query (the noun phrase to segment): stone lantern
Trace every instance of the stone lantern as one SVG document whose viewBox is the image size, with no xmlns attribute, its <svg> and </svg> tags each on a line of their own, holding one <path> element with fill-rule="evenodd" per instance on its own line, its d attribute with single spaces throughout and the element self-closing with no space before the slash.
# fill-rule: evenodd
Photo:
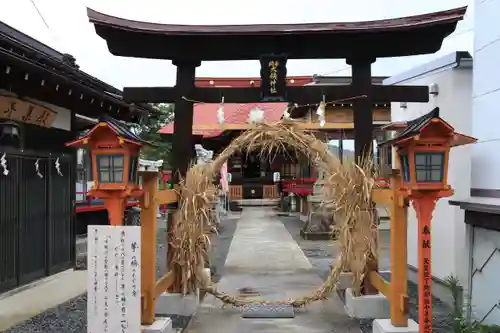
<svg viewBox="0 0 500 333">
<path fill-rule="evenodd" d="M 142 193 L 139 186 L 138 177 L 139 152 L 141 148 L 148 143 L 142 140 L 134 134 L 124 125 L 118 121 L 110 117 L 106 117 L 92 128 L 88 133 L 76 140 L 66 143 L 67 146 L 89 150 L 91 154 L 92 170 L 94 185 L 88 194 L 97 198 L 103 199 L 108 212 L 111 225 L 120 226 L 123 222 L 123 216 L 127 200 L 134 197 L 139 197 Z"/>
</svg>

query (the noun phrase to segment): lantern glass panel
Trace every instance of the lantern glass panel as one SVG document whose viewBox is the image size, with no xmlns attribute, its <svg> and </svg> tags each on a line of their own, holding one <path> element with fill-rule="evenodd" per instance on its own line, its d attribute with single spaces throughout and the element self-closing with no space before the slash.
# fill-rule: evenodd
<svg viewBox="0 0 500 333">
<path fill-rule="evenodd" d="M 124 179 L 124 155 L 97 155 L 98 182 L 103 183 L 123 183 Z"/>
<path fill-rule="evenodd" d="M 137 182 L 138 177 L 137 176 L 138 158 L 135 156 L 130 156 L 129 176 L 128 181 L 129 179 L 129 183 L 133 183 L 136 184 Z"/>
<path fill-rule="evenodd" d="M 408 155 L 400 155 L 400 165 L 402 169 L 403 182 L 408 183 L 410 182 L 410 171 Z"/>
<path fill-rule="evenodd" d="M 444 175 L 444 152 L 416 152 L 415 155 L 415 162 L 416 182 L 442 182 Z"/>
</svg>

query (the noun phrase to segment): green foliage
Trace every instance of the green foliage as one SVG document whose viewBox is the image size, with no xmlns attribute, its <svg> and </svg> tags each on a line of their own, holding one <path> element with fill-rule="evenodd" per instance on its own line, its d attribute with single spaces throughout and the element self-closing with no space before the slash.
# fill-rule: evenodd
<svg viewBox="0 0 500 333">
<path fill-rule="evenodd" d="M 500 333 L 500 326 L 496 325 L 485 325 L 475 322 L 467 320 L 465 313 L 467 312 L 468 306 L 463 304 L 463 290 L 457 277 L 453 276 L 450 276 L 444 281 L 451 291 L 454 302 L 453 303 L 453 333 Z"/>
<path fill-rule="evenodd" d="M 150 115 L 148 121 L 146 121 L 141 125 L 137 125 L 135 129 L 139 136 L 146 141 L 151 142 L 154 146 L 150 147 L 146 147 L 141 150 L 141 158 L 151 160 L 162 160 L 166 163 L 168 163 L 171 150 L 171 142 L 165 141 L 159 133 L 159 130 L 167 124 L 173 121 L 174 114 L 173 110 L 174 110 L 173 104 L 166 104 L 162 103 L 155 106 L 155 108 L 159 110 L 159 114 L 155 115 Z"/>
</svg>

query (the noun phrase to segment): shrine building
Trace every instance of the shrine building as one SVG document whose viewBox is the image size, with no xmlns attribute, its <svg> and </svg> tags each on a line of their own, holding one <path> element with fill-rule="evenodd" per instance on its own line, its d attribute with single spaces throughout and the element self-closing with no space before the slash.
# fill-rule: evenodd
<svg viewBox="0 0 500 333">
<path fill-rule="evenodd" d="M 317 178 L 317 173 L 306 158 L 295 158 L 293 153 L 284 153 L 271 159 L 259 157 L 259 152 L 248 153 L 243 151 L 228 160 L 228 171 L 230 175 L 229 200 L 256 199 L 274 199 L 280 196 L 280 190 L 286 194 L 293 193 L 300 196 L 312 195 L 314 184 Z M 221 104 L 209 103 L 194 104 L 193 123 L 193 135 L 197 144 L 201 144 L 205 149 L 213 150 L 216 156 L 236 137 L 243 131 L 253 109 L 264 110 L 264 122 L 271 123 L 282 120 L 288 103 L 260 103 L 224 104 L 224 125 L 219 125 L 217 113 Z M 327 104 L 325 118 L 326 124 L 314 131 L 314 135 L 331 144 L 330 148 L 342 160 L 354 157 L 354 130 L 352 101 Z M 204 78 L 196 78 L 196 87 L 226 87 L 241 88 L 260 87 L 261 78 Z M 351 77 L 330 77 L 315 75 L 311 76 L 295 76 L 287 77 L 287 86 L 295 86 L 321 85 L 328 86 L 350 84 Z M 387 132 L 379 131 L 380 127 L 390 122 L 390 103 L 373 103 L 374 147 L 377 141 L 383 141 Z M 289 108 L 291 118 L 298 122 L 318 125 L 317 105 Z M 377 152 L 380 165 L 384 170 L 390 167 L 390 152 Z M 169 137 L 173 134 L 174 123 L 170 123 L 160 130 L 160 133 Z M 385 77 L 372 77 L 372 84 L 381 84 Z M 275 179 L 275 173 L 279 173 L 281 185 Z M 344 147 L 344 143 L 353 148 Z"/>
<path fill-rule="evenodd" d="M 94 213 L 101 214 L 106 224 L 107 218 L 104 206 L 87 197 L 84 187 L 77 189 L 86 179 L 86 170 L 83 164 L 85 153 L 64 146 L 66 142 L 76 139 L 82 131 L 93 126 L 99 117 L 105 114 L 124 121 L 137 122 L 155 111 L 145 104 L 133 105 L 123 100 L 121 91 L 80 70 L 74 57 L 69 54 L 63 54 L 0 21 L 0 293 L 29 283 L 41 278 L 75 267 L 75 237 L 78 218 L 85 227 L 88 220 L 96 221 Z M 93 211 L 78 210 L 86 207 L 94 207 Z M 82 156 L 80 162 L 76 155 Z"/>
</svg>

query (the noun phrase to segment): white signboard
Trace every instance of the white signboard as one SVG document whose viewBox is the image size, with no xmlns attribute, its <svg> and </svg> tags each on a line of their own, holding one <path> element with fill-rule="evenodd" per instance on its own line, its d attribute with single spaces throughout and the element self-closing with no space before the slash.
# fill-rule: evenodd
<svg viewBox="0 0 500 333">
<path fill-rule="evenodd" d="M 92 226 L 88 225 L 88 256 L 87 261 L 88 273 L 87 292 L 88 290 L 87 309 L 88 333 L 140 333 L 141 327 L 140 260 L 141 256 L 140 235 L 140 226 L 127 226 L 123 227 L 111 226 Z"/>
</svg>

